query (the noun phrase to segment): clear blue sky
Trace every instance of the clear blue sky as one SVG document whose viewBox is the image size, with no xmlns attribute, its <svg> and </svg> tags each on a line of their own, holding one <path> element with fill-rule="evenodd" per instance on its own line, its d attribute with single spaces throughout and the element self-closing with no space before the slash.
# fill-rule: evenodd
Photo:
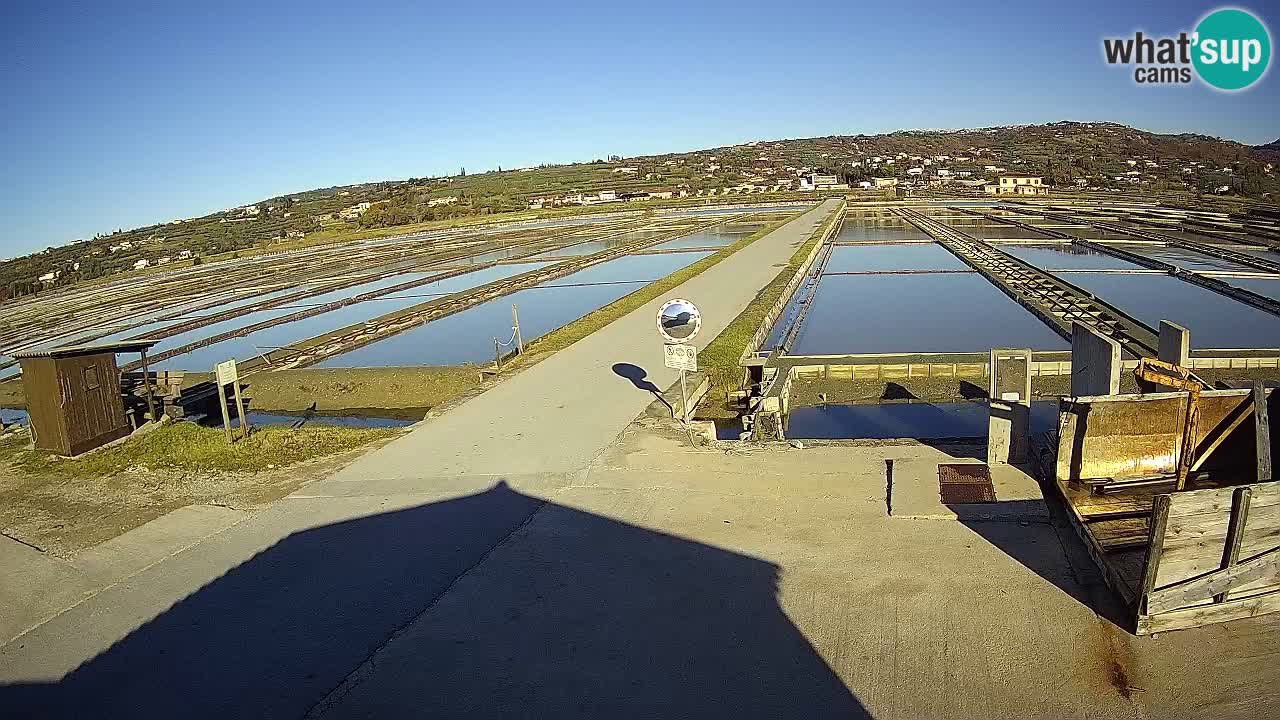
<svg viewBox="0 0 1280 720">
<path fill-rule="evenodd" d="M 1106 35 L 1187 31 L 1214 3 L 984 3 L 965 10 L 956 3 L 701 3 L 373 2 L 121 3 L 104 0 L 71 5 L 55 2 L 7 2 L 0 11 L 3 110 L 0 258 L 107 231 L 200 214 L 276 195 L 331 185 L 535 164 L 701 148 L 750 140 L 880 131 L 1075 120 L 1111 120 L 1157 131 L 1196 131 L 1256 144 L 1280 137 L 1280 101 L 1275 68 L 1251 91 L 1230 95 L 1192 87 L 1137 88 L 1128 71 L 1103 65 L 1100 39 Z M 1280 14 L 1256 4 L 1275 36 Z"/>
</svg>

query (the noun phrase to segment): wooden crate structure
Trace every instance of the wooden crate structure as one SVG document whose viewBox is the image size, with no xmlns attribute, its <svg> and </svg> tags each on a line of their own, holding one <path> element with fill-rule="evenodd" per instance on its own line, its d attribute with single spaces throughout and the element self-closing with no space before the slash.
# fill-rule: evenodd
<svg viewBox="0 0 1280 720">
<path fill-rule="evenodd" d="M 1130 609 L 1131 629 L 1141 635 L 1232 620 L 1280 610 L 1280 482 L 1270 481 L 1269 461 L 1277 441 L 1264 421 L 1280 396 L 1246 390 L 1203 391 L 1194 471 L 1207 472 L 1178 492 L 1166 481 L 1143 486 L 1144 478 L 1173 475 L 1181 440 L 1187 393 L 1164 393 L 1088 397 L 1062 401 L 1054 481 L 1075 528 L 1109 584 Z M 1260 431 L 1253 420 L 1260 414 L 1264 419 Z M 1266 483 L 1257 480 L 1264 463 Z M 1133 483 L 1131 489 L 1115 489 Z"/>
<path fill-rule="evenodd" d="M 78 455 L 130 434 L 133 428 L 125 414 L 120 382 L 120 374 L 115 357 L 116 352 L 144 352 L 156 343 L 150 341 L 62 347 L 15 353 L 15 357 L 20 361 L 31 426 L 36 446 L 66 456 Z"/>
<path fill-rule="evenodd" d="M 1156 496 L 1136 622 L 1136 633 L 1143 634 L 1179 629 L 1280 611 L 1280 481 L 1248 485 L 1178 492 Z"/>
</svg>

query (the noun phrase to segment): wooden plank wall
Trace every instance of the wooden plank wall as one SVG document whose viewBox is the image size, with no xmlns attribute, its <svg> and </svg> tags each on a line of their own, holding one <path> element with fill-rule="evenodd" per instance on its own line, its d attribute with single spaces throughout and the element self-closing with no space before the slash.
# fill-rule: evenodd
<svg viewBox="0 0 1280 720">
<path fill-rule="evenodd" d="M 70 455 L 79 454 L 127 434 L 130 428 L 124 414 L 119 382 L 120 376 L 112 353 L 61 358 L 56 360 L 60 382 L 67 388 L 68 401 L 63 408 Z M 96 374 L 96 387 L 90 387 L 87 381 L 89 369 Z"/>
<path fill-rule="evenodd" d="M 1267 561 L 1265 554 L 1280 549 L 1280 482 L 1274 482 L 1173 493 L 1168 496 L 1164 522 L 1153 521 L 1152 547 L 1145 570 L 1148 580 L 1138 621 L 1139 635 L 1246 617 L 1280 610 L 1280 563 Z M 1222 592 L 1197 591 L 1193 581 L 1239 563 L 1252 568 L 1241 580 L 1218 573 L 1229 588 Z M 1181 588 L 1188 588 L 1184 593 L 1174 595 Z M 1168 605 L 1182 595 L 1174 607 Z"/>
<path fill-rule="evenodd" d="M 37 447 L 66 455 L 71 452 L 62 411 L 62 392 L 55 363 L 52 358 L 31 358 L 21 360 L 23 382 L 26 395 L 30 421 L 35 435 L 35 443 Z"/>
<path fill-rule="evenodd" d="M 1062 401 L 1056 475 L 1059 481 L 1103 478 L 1120 479 L 1175 473 L 1186 409 L 1187 393 L 1149 393 L 1126 395 L 1100 396 Z M 1216 390 L 1202 392 L 1197 444 L 1203 451 L 1220 434 L 1252 409 L 1251 390 Z"/>
</svg>

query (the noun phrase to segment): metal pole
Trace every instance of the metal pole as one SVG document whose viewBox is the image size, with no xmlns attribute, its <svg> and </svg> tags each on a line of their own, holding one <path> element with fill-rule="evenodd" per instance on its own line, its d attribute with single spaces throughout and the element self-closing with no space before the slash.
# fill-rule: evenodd
<svg viewBox="0 0 1280 720">
<path fill-rule="evenodd" d="M 513 327 L 513 333 L 515 337 L 517 350 L 517 354 L 523 355 L 523 345 L 519 322 L 517 306 L 513 303 L 512 307 Z"/>
<path fill-rule="evenodd" d="M 147 353 L 146 349 L 141 349 L 141 355 L 142 369 L 145 392 L 148 408 L 152 422 L 158 422 L 159 420 L 155 410 L 152 388 L 149 376 Z"/>
<path fill-rule="evenodd" d="M 496 338 L 494 338 L 495 350 L 495 369 L 500 372 L 501 366 L 501 352 L 499 340 Z"/>
<path fill-rule="evenodd" d="M 680 377 L 683 400 L 683 407 L 684 423 L 687 425 L 690 419 L 689 400 L 687 391 L 686 376 L 686 371 L 682 368 L 680 371 Z"/>
<path fill-rule="evenodd" d="M 686 371 L 682 368 L 680 372 L 683 403 L 683 425 L 691 447 L 696 448 L 697 444 L 695 440 L 689 423 L 690 415 L 686 381 Z"/>
</svg>

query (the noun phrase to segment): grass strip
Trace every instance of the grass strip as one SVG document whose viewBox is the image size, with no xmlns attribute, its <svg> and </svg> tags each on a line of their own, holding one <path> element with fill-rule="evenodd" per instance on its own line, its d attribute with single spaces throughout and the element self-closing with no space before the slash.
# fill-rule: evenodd
<svg viewBox="0 0 1280 720">
<path fill-rule="evenodd" d="M 783 271 L 761 290 L 742 312 L 698 355 L 699 369 L 707 373 L 718 398 L 727 400 L 728 392 L 737 388 L 743 372 L 739 364 L 742 354 L 770 310 L 777 302 L 814 247 L 833 224 L 837 222 L 841 213 L 836 212 L 821 226 L 792 255 Z M 734 416 L 723 403 L 706 403 L 699 411 L 699 417 L 727 417 Z"/>
<path fill-rule="evenodd" d="M 567 347 L 668 292 L 719 263 L 794 218 L 792 216 L 770 224 L 758 231 L 731 244 L 704 258 L 661 279 L 647 285 L 537 339 L 526 346 L 526 355 L 530 356 L 558 351 Z"/>
<path fill-rule="evenodd" d="M 118 445 L 72 459 L 55 458 L 45 451 L 14 448 L 12 459 L 15 466 L 32 473 L 54 473 L 80 477 L 117 475 L 133 468 L 159 470 L 205 472 L 258 472 L 340 453 L 399 434 L 401 430 L 306 426 L 295 430 L 285 427 L 267 427 L 256 429 L 247 438 L 230 445 L 226 443 L 222 429 L 203 427 L 187 422 L 165 424 L 151 432 Z"/>
</svg>

